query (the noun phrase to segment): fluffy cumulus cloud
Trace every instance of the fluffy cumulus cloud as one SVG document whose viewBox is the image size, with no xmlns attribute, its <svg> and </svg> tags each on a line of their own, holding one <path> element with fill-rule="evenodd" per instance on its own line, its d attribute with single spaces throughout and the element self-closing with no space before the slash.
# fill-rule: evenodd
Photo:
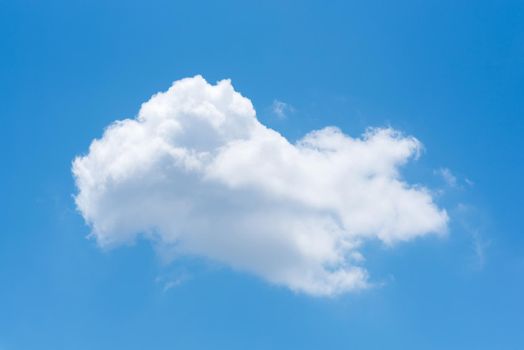
<svg viewBox="0 0 524 350">
<path fill-rule="evenodd" d="M 405 136 L 391 129 L 371 129 L 359 138 L 351 138 L 333 126 L 314 131 L 292 144 L 282 135 L 260 123 L 250 100 L 235 91 L 229 80 L 223 80 L 214 85 L 197 76 L 177 81 L 167 91 L 159 93 L 142 105 L 137 118 L 113 122 L 100 138 L 93 141 L 87 154 L 74 159 L 73 172 L 78 190 L 76 204 L 100 246 L 115 246 L 131 242 L 139 236 L 152 240 L 156 246 L 175 255 L 201 257 L 259 276 L 272 283 L 313 295 L 332 295 L 367 287 L 369 280 L 360 249 L 367 240 L 379 240 L 389 245 L 429 234 L 445 232 L 448 219 L 446 212 L 435 205 L 428 190 L 419 185 L 411 185 L 402 180 L 398 169 L 419 153 L 421 145 L 415 138 Z"/>
</svg>

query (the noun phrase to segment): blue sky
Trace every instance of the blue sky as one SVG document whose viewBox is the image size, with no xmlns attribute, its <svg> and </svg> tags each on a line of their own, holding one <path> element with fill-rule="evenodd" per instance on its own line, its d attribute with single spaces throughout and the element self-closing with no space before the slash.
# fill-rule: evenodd
<svg viewBox="0 0 524 350">
<path fill-rule="evenodd" d="M 1 179 L 0 290 L 0 349 L 297 349 L 339 348 L 360 349 L 522 349 L 524 345 L 524 239 L 522 234 L 524 121 L 524 3 L 516 1 L 487 1 L 309 2 L 185 2 L 19 1 L 1 3 L 0 24 Z M 74 157 L 87 153 L 89 145 L 113 120 L 136 117 L 141 104 L 179 79 L 200 74 L 210 83 L 229 77 L 235 89 L 252 101 L 260 121 L 293 142 L 313 130 L 333 125 L 355 138 L 369 127 L 390 127 L 416 137 L 425 146 L 420 158 L 401 169 L 405 180 L 431 189 L 435 203 L 450 215 L 446 237 L 426 236 L 391 247 L 373 240 L 362 247 L 366 267 L 376 287 L 329 297 L 312 296 L 269 283 L 265 279 L 190 255 L 166 264 L 146 238 L 112 249 L 100 248 L 94 239 L 85 239 L 90 232 L 72 197 L 78 192 L 70 169 Z M 273 109 L 276 100 L 288 104 L 284 117 Z M 448 169 L 457 183 L 447 182 L 442 169 Z"/>
</svg>

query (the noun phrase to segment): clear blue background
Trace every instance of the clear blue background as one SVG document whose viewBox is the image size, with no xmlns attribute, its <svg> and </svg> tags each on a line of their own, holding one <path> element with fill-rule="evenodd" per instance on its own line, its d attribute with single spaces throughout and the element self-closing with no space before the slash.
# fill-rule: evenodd
<svg viewBox="0 0 524 350">
<path fill-rule="evenodd" d="M 524 122 L 524 1 L 493 1 L 265 1 L 22 1 L 0 1 L 0 349 L 524 349 L 523 131 Z M 252 100 L 261 120 L 293 140 L 314 129 L 333 124 L 356 137 L 369 126 L 391 126 L 418 137 L 427 148 L 421 159 L 406 168 L 406 179 L 443 191 L 436 199 L 452 216 L 448 238 L 426 238 L 389 249 L 374 243 L 366 248 L 367 265 L 374 281 L 384 282 L 383 287 L 330 299 L 317 299 L 272 286 L 256 278 L 200 261 L 180 261 L 164 266 L 146 241 L 104 253 L 85 237 L 90 232 L 73 206 L 74 183 L 69 169 L 74 156 L 87 151 L 88 145 L 112 120 L 135 116 L 141 103 L 179 78 L 201 74 L 210 82 L 230 77 L 236 89 Z M 270 107 L 275 98 L 290 104 L 296 109 L 284 119 L 276 118 Z M 460 186 L 451 189 L 433 171 L 446 166 L 456 175 Z M 166 282 L 184 276 L 182 284 L 165 291 Z"/>
</svg>

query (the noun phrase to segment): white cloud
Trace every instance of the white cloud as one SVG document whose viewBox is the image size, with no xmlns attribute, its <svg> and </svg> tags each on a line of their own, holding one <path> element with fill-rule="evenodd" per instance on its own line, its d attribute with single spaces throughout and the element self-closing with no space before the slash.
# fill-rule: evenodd
<svg viewBox="0 0 524 350">
<path fill-rule="evenodd" d="M 469 235 L 471 239 L 471 247 L 473 254 L 470 258 L 471 262 L 470 267 L 476 270 L 482 270 L 487 263 L 488 257 L 488 251 L 491 246 L 492 240 L 486 236 L 483 224 L 479 220 L 485 220 L 487 216 L 486 213 L 479 212 L 479 209 L 471 205 L 463 203 L 459 203 L 456 208 L 454 215 L 465 233 Z"/>
<path fill-rule="evenodd" d="M 184 273 L 178 273 L 180 274 L 175 274 L 159 276 L 154 281 L 162 286 L 162 291 L 165 292 L 169 291 L 169 290 L 179 286 L 191 277 Z"/>
<path fill-rule="evenodd" d="M 271 106 L 272 111 L 277 117 L 282 119 L 286 118 L 288 113 L 293 112 L 295 111 L 294 107 L 289 104 L 286 103 L 278 100 L 274 100 Z"/>
<path fill-rule="evenodd" d="M 452 173 L 450 169 L 446 168 L 441 168 L 436 171 L 436 174 L 440 175 L 448 186 L 451 187 L 457 187 L 457 180 L 456 176 Z"/>
<path fill-rule="evenodd" d="M 404 136 L 391 129 L 371 129 L 360 138 L 352 138 L 333 127 L 315 131 L 293 144 L 277 132 L 262 125 L 257 119 L 251 102 L 234 90 L 229 79 L 210 86 L 201 76 L 176 81 L 168 91 L 159 93 L 143 104 L 136 119 L 117 121 L 108 127 L 101 138 L 93 141 L 87 154 L 74 159 L 73 171 L 78 191 L 75 199 L 78 208 L 92 229 L 92 235 L 100 246 L 114 246 L 131 242 L 139 235 L 151 239 L 160 250 L 180 255 L 198 256 L 225 264 L 235 269 L 255 274 L 273 283 L 313 295 L 332 295 L 369 286 L 368 275 L 362 264 L 364 260 L 359 248 L 367 240 L 379 240 L 389 245 L 428 234 L 445 232 L 448 219 L 446 212 L 435 205 L 429 192 L 424 187 L 409 185 L 401 179 L 398 168 L 418 153 L 422 145 L 414 138 Z"/>
<path fill-rule="evenodd" d="M 476 266 L 479 270 L 483 269 L 486 263 L 486 259 L 487 251 L 491 244 L 491 241 L 484 239 L 476 230 L 473 234 L 473 249 L 475 254 L 476 260 Z"/>
</svg>

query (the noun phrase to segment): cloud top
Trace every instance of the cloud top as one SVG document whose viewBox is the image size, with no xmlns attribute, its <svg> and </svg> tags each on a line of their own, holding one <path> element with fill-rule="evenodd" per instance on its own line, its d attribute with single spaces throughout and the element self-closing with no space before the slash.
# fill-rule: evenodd
<svg viewBox="0 0 524 350">
<path fill-rule="evenodd" d="M 400 177 L 399 168 L 420 152 L 421 145 L 415 138 L 405 136 L 392 129 L 371 129 L 359 138 L 353 138 L 332 127 L 311 132 L 296 143 L 291 143 L 277 132 L 260 124 L 250 100 L 235 91 L 229 80 L 223 80 L 212 86 L 200 76 L 178 80 L 167 91 L 158 93 L 142 105 L 137 118 L 113 122 L 100 138 L 93 141 L 86 155 L 77 157 L 72 164 L 78 192 L 75 198 L 78 209 L 92 229 L 92 235 L 101 246 L 114 246 L 131 242 L 139 235 L 151 239 L 157 246 L 174 254 L 198 256 L 225 264 L 235 269 L 252 273 L 270 282 L 313 295 L 333 295 L 366 287 L 369 283 L 359 248 L 368 240 L 379 240 L 389 245 L 428 234 L 445 232 L 448 219 L 446 212 L 435 205 L 430 194 L 424 187 L 409 185 Z"/>
</svg>

